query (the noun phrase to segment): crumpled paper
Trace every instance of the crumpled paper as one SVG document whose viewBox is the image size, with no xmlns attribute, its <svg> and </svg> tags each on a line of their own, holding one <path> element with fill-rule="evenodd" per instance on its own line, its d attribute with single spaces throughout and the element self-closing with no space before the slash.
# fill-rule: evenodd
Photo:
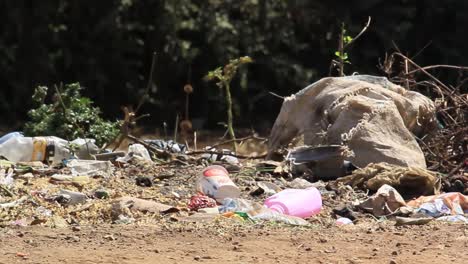
<svg viewBox="0 0 468 264">
<path fill-rule="evenodd" d="M 406 203 L 402 197 L 396 189 L 386 184 L 378 189 L 377 193 L 372 196 L 358 206 L 378 217 L 380 216 L 389 215 L 395 213 L 395 211 L 401 207 L 406 206 Z"/>
</svg>

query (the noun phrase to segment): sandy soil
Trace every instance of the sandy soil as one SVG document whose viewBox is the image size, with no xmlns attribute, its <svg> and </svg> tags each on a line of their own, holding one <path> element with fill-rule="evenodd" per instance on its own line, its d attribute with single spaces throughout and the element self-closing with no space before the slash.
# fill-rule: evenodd
<svg viewBox="0 0 468 264">
<path fill-rule="evenodd" d="M 198 262 L 205 263 L 468 263 L 468 255 L 466 251 L 468 244 L 468 227 L 463 225 L 435 224 L 422 226 L 396 227 L 386 224 L 377 224 L 371 227 L 364 225 L 324 228 L 325 227 L 301 228 L 267 226 L 263 225 L 241 226 L 225 231 L 190 227 L 178 228 L 170 228 L 159 226 L 114 225 L 95 227 L 82 227 L 78 230 L 70 228 L 54 229 L 43 227 L 36 227 L 0 229 L 0 263 L 194 263 Z"/>
</svg>

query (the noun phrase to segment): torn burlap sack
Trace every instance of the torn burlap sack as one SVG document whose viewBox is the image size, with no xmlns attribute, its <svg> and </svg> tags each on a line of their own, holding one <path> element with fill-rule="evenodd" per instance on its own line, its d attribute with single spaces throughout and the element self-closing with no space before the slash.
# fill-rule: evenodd
<svg viewBox="0 0 468 264">
<path fill-rule="evenodd" d="M 375 164 L 370 164 L 364 168 L 355 170 L 351 175 L 338 179 L 337 182 L 350 185 L 354 188 L 366 190 L 376 191 L 385 184 L 393 187 L 401 194 L 407 197 L 414 196 L 436 194 L 440 193 L 441 183 L 439 178 L 436 173 L 417 167 L 405 167 L 387 164 L 388 163 L 379 163 Z"/>
<path fill-rule="evenodd" d="M 390 82 L 386 78 L 361 75 L 357 76 L 325 78 L 284 99 L 283 105 L 272 129 L 269 141 L 269 157 L 278 148 L 287 144 L 295 137 L 303 135 L 305 144 L 312 146 L 329 145 L 334 144 L 347 146 L 355 155 L 348 158 L 355 166 L 364 167 L 370 163 L 385 162 L 396 165 L 426 168 L 424 156 L 413 135 L 422 136 L 436 127 L 434 104 L 430 99 L 419 93 L 407 90 Z"/>
</svg>

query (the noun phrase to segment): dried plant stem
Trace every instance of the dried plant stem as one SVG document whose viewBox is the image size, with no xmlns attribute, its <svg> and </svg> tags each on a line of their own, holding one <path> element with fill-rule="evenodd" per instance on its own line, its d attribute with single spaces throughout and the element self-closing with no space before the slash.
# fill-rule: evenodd
<svg viewBox="0 0 468 264">
<path fill-rule="evenodd" d="M 227 112 L 227 126 L 228 132 L 230 136 L 230 139 L 233 140 L 233 148 L 235 153 L 237 153 L 237 145 L 235 139 L 235 133 L 233 128 L 233 124 L 232 105 L 232 99 L 230 91 L 230 84 L 227 82 L 225 82 L 225 86 L 224 84 L 226 94 Z"/>
</svg>

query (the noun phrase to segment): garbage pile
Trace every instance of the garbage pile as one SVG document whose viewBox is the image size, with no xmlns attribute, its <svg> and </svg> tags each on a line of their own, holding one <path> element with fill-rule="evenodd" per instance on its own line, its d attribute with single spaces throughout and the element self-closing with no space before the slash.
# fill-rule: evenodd
<svg viewBox="0 0 468 264">
<path fill-rule="evenodd" d="M 326 78 L 306 88 L 297 94 L 286 99 L 271 133 L 269 155 L 298 135 L 304 134 L 304 146 L 289 147 L 282 161 L 237 159 L 231 151 L 214 152 L 212 147 L 191 156 L 186 145 L 154 138 L 130 145 L 127 152 L 98 149 L 92 139 L 77 139 L 69 141 L 55 137 L 25 137 L 20 133 L 10 133 L 0 138 L 0 226 L 21 226 L 44 225 L 52 227 L 104 224 L 154 224 L 215 222 L 221 218 L 235 223 L 252 224 L 273 222 L 288 225 L 308 226 L 313 224 L 345 226 L 384 219 L 394 221 L 396 225 L 426 224 L 434 220 L 468 223 L 468 181 L 460 181 L 462 191 L 443 193 L 442 184 L 444 175 L 428 170 L 415 136 L 422 135 L 431 129 L 434 122 L 433 103 L 419 93 L 405 91 L 381 78 L 366 76 L 355 76 L 343 78 Z M 465 164 L 454 175 L 461 179 L 468 178 Z"/>
</svg>

